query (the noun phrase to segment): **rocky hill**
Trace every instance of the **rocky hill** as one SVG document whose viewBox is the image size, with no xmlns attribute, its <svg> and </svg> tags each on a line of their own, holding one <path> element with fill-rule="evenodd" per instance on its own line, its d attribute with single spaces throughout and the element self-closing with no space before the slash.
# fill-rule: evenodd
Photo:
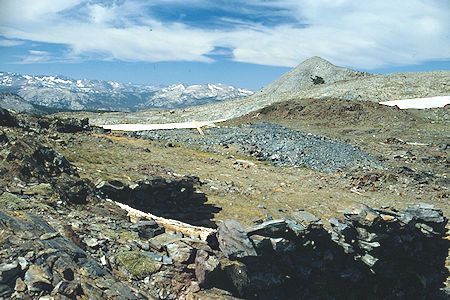
<svg viewBox="0 0 450 300">
<path fill-rule="evenodd" d="M 361 72 L 341 67 L 336 66 L 324 59 L 317 56 L 314 56 L 302 62 L 296 67 L 279 78 L 272 83 L 257 92 L 257 95 L 266 94 L 274 94 L 297 91 L 309 87 L 317 85 L 334 83 L 338 81 L 347 80 L 363 77 L 371 76 L 372 74 L 365 72 Z"/>
<path fill-rule="evenodd" d="M 164 88 L 155 86 L 139 85 L 128 83 L 127 84 L 111 81 L 80 79 L 76 80 L 65 76 L 33 76 L 4 72 L 0 76 L 0 91 L 7 91 L 16 93 L 32 104 L 59 109 L 84 110 L 127 111 L 133 111 L 152 108 L 177 108 L 195 105 L 199 105 L 252 95 L 253 91 L 237 88 L 223 84 L 213 84 L 193 85 L 175 84 Z"/>
</svg>

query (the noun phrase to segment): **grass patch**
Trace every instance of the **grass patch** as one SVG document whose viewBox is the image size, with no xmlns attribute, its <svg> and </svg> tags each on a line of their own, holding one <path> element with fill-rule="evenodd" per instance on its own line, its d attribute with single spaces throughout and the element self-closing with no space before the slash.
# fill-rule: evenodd
<svg viewBox="0 0 450 300">
<path fill-rule="evenodd" d="M 259 110 L 259 113 L 262 114 L 267 114 L 271 112 L 276 110 L 276 107 L 274 105 L 271 105 L 267 106 Z"/>
</svg>

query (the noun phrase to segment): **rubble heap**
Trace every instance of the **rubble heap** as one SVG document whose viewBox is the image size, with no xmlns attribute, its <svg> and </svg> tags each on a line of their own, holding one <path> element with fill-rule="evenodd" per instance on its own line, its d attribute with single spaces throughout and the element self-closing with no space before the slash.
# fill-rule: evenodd
<svg viewBox="0 0 450 300">
<path fill-rule="evenodd" d="M 194 176 L 185 176 L 171 179 L 154 175 L 156 176 L 149 176 L 144 179 L 129 183 L 125 183 L 117 180 L 111 181 L 101 181 L 96 187 L 106 195 L 109 199 L 123 203 L 145 212 L 149 212 L 157 216 L 179 220 L 190 224 L 211 227 L 216 227 L 214 223 L 209 220 L 213 218 L 214 213 L 220 212 L 220 208 L 210 204 L 204 204 L 207 200 L 206 196 L 202 193 L 196 191 L 194 185 L 199 183 L 199 179 Z"/>
<path fill-rule="evenodd" d="M 231 291 L 237 296 L 252 299 L 311 299 L 317 297 L 324 299 L 445 299 L 445 290 L 440 290 L 448 275 L 448 271 L 445 266 L 449 242 L 445 237 L 447 220 L 440 211 L 429 205 L 415 205 L 400 211 L 389 208 L 373 209 L 361 204 L 346 212 L 343 220 L 331 219 L 332 231 L 325 230 L 321 221 L 312 214 L 302 211 L 294 212 L 294 219 L 271 220 L 244 230 L 240 226 L 236 221 L 228 220 L 218 227 L 218 240 L 221 253 L 235 264 L 234 271 L 218 276 L 197 276 L 202 284 L 218 286 Z M 220 270 L 220 266 L 213 267 L 196 266 L 200 269 L 208 269 L 207 274 L 213 274 Z M 197 264 L 210 264 L 214 259 L 210 256 L 207 260 L 196 260 Z"/>
</svg>

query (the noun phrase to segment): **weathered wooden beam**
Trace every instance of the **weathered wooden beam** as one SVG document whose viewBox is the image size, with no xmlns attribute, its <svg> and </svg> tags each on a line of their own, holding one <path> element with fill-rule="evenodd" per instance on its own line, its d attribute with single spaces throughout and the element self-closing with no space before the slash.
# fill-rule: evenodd
<svg viewBox="0 0 450 300">
<path fill-rule="evenodd" d="M 191 225 L 177 220 L 168 219 L 156 216 L 152 214 L 143 212 L 127 205 L 116 201 L 108 200 L 114 203 L 121 208 L 127 211 L 129 217 L 131 222 L 136 222 L 138 218 L 153 219 L 157 223 L 162 226 L 169 230 L 182 233 L 190 237 L 200 238 L 201 240 L 206 241 L 208 237 L 215 234 L 217 230 L 210 228 L 204 227 Z"/>
</svg>

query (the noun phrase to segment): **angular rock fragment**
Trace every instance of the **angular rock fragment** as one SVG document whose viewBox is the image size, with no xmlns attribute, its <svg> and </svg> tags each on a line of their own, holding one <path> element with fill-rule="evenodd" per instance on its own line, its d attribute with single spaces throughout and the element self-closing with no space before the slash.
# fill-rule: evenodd
<svg viewBox="0 0 450 300">
<path fill-rule="evenodd" d="M 240 258 L 248 256 L 256 256 L 257 254 L 250 241 L 245 230 L 241 227 L 240 223 L 235 220 L 226 220 L 219 225 L 217 235 L 220 250 L 228 257 L 232 259 Z"/>
<path fill-rule="evenodd" d="M 366 226 L 371 226 L 377 223 L 382 222 L 383 222 L 383 220 L 378 212 L 364 204 L 355 204 L 353 207 L 345 211 L 344 215 L 346 219 L 353 221 L 361 225 Z"/>
<path fill-rule="evenodd" d="M 42 291 L 50 291 L 54 288 L 51 283 L 51 274 L 46 270 L 34 264 L 30 266 L 25 274 L 24 281 L 27 286 L 28 290 L 37 292 Z"/>
<path fill-rule="evenodd" d="M 167 252 L 170 258 L 174 261 L 180 263 L 188 264 L 192 262 L 194 258 L 195 252 L 193 248 L 182 242 L 176 242 L 178 243 L 174 243 L 166 245 Z"/>
<path fill-rule="evenodd" d="M 234 261 L 224 258 L 220 260 L 220 267 L 225 276 L 232 286 L 232 288 L 238 296 L 244 296 L 245 292 L 249 286 L 250 280 L 247 266 L 243 263 L 238 261 Z"/>
</svg>

